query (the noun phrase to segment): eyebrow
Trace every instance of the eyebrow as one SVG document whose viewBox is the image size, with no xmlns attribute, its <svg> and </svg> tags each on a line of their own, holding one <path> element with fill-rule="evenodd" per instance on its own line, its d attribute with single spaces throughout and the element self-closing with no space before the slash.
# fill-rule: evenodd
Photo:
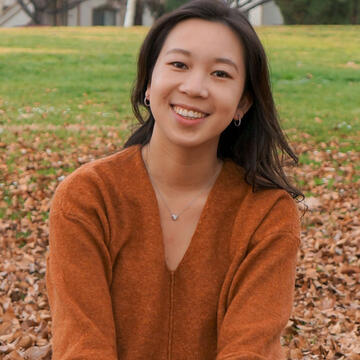
<svg viewBox="0 0 360 360">
<path fill-rule="evenodd" d="M 227 64 L 235 68 L 236 71 L 239 72 L 238 67 L 231 59 L 227 58 L 219 57 L 220 58 L 215 58 L 215 63 L 222 63 Z M 187 56 L 191 56 L 191 52 L 187 50 L 179 48 L 174 48 L 169 50 L 168 50 L 165 55 L 172 53 L 181 53 Z"/>
</svg>

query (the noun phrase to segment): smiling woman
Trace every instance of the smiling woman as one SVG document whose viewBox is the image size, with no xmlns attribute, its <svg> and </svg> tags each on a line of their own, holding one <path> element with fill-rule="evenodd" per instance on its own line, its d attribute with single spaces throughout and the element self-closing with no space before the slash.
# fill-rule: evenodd
<svg viewBox="0 0 360 360">
<path fill-rule="evenodd" d="M 63 181 L 54 195 L 50 216 L 50 251 L 47 260 L 47 287 L 52 316 L 53 360 L 87 359 L 122 360 L 164 359 L 181 360 L 278 360 L 284 358 L 280 337 L 292 311 L 297 251 L 299 247 L 299 218 L 294 199 L 301 197 L 302 193 L 290 184 L 282 169 L 285 155 L 297 161 L 279 126 L 270 87 L 266 56 L 255 31 L 241 13 L 216 0 L 195 0 L 158 20 L 148 34 L 139 53 L 137 80 L 132 95 L 133 110 L 141 125 L 118 153 L 83 166 Z"/>
<path fill-rule="evenodd" d="M 161 144 L 167 148 L 173 144 L 181 146 L 201 147 L 208 153 L 212 153 L 215 160 L 220 135 L 235 117 L 242 118 L 251 105 L 251 100 L 244 90 L 246 74 L 242 46 L 234 32 L 224 24 L 200 19 L 189 19 L 176 25 L 167 37 L 154 67 L 145 95 L 150 102 L 151 112 L 156 120 L 151 142 L 153 151 L 155 151 L 155 144 Z M 206 143 L 206 148 L 201 145 Z"/>
</svg>

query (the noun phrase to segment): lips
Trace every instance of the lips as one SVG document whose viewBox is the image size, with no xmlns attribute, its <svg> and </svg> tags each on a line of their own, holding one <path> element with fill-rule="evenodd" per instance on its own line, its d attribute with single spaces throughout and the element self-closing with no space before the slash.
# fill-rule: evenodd
<svg viewBox="0 0 360 360">
<path fill-rule="evenodd" d="M 192 127 L 197 126 L 207 120 L 207 116 L 210 115 L 203 112 L 194 111 L 194 109 L 186 109 L 177 105 L 175 106 L 171 106 L 172 111 L 174 115 L 174 119 L 176 122 L 182 126 L 188 127 Z"/>
<path fill-rule="evenodd" d="M 185 105 L 175 104 L 171 104 L 172 108 L 175 113 L 189 119 L 200 119 L 205 117 L 209 115 L 209 114 L 197 108 Z"/>
</svg>

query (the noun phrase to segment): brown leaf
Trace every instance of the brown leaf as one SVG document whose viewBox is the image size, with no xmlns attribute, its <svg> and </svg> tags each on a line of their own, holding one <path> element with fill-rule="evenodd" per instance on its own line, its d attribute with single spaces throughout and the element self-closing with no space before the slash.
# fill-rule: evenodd
<svg viewBox="0 0 360 360">
<path fill-rule="evenodd" d="M 38 347 L 36 346 L 32 347 L 25 351 L 25 359 L 28 360 L 43 360 L 50 356 L 51 352 L 51 345 L 49 344 L 44 346 Z"/>
</svg>

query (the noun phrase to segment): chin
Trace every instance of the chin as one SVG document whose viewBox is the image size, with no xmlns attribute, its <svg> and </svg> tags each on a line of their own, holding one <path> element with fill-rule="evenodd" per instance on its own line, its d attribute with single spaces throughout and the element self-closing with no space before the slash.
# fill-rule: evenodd
<svg viewBox="0 0 360 360">
<path fill-rule="evenodd" d="M 206 147 L 210 148 L 214 146 L 217 148 L 218 142 L 218 138 L 210 139 L 205 139 L 201 138 L 196 134 L 192 134 L 195 136 L 191 136 L 191 134 L 185 134 L 181 136 L 176 136 L 176 135 L 168 138 L 168 140 L 171 144 L 188 150 L 191 149 L 197 149 L 202 147 Z"/>
<path fill-rule="evenodd" d="M 157 126 L 157 130 L 154 131 L 155 137 L 153 140 L 172 146 L 182 147 L 187 150 L 193 148 L 208 147 L 209 149 L 213 147 L 217 147 L 219 138 L 220 137 L 216 135 L 212 136 L 211 135 L 205 136 L 205 129 L 200 127 L 195 129 L 183 128 L 175 126 L 169 127 L 171 126 Z"/>
</svg>

